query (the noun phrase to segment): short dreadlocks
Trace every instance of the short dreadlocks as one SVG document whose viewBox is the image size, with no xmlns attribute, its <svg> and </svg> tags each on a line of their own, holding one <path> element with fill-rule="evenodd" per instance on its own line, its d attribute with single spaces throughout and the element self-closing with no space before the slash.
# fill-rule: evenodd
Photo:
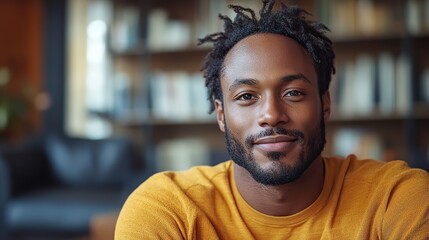
<svg viewBox="0 0 429 240">
<path fill-rule="evenodd" d="M 214 33 L 198 40 L 199 45 L 208 42 L 212 42 L 214 46 L 205 58 L 203 65 L 201 70 L 204 72 L 205 84 L 208 90 L 208 99 L 210 102 L 210 113 L 215 110 L 214 103 L 215 99 L 223 100 L 220 80 L 223 66 L 224 59 L 229 50 L 238 42 L 248 36 L 259 33 L 271 33 L 280 34 L 293 39 L 305 48 L 311 55 L 314 61 L 319 83 L 319 93 L 321 97 L 328 90 L 331 79 L 331 75 L 336 72 L 333 63 L 335 56 L 332 47 L 332 41 L 324 34 L 330 30 L 324 25 L 320 23 L 309 21 L 305 18 L 309 13 L 302 9 L 296 6 L 288 6 L 282 3 L 280 10 L 272 11 L 276 0 L 263 0 L 263 6 L 260 12 L 260 18 L 258 20 L 254 11 L 248 8 L 234 5 L 228 6 L 236 12 L 236 16 L 233 20 L 226 16 L 220 14 L 218 17 L 224 21 L 224 32 Z"/>
</svg>

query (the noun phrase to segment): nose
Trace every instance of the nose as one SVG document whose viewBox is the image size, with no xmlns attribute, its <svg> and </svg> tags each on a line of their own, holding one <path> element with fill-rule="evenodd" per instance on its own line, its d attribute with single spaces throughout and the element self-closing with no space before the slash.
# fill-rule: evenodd
<svg viewBox="0 0 429 240">
<path fill-rule="evenodd" d="M 260 111 L 259 115 L 258 124 L 262 127 L 273 127 L 280 126 L 286 124 L 289 120 L 289 118 L 287 114 L 287 109 L 286 109 L 284 101 L 280 98 L 273 96 L 269 97 L 267 97 L 260 107 Z"/>
</svg>

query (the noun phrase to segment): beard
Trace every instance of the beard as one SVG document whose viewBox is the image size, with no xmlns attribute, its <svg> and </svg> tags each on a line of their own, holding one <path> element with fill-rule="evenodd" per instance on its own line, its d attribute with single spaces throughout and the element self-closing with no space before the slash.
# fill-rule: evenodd
<svg viewBox="0 0 429 240">
<path fill-rule="evenodd" d="M 293 130 L 277 127 L 265 130 L 258 134 L 247 136 L 244 145 L 236 138 L 232 134 L 225 121 L 225 139 L 228 152 L 233 161 L 238 165 L 246 169 L 251 175 L 255 181 L 261 184 L 275 186 L 293 182 L 300 178 L 305 171 L 321 153 L 326 143 L 325 132 L 325 125 L 322 114 L 320 118 L 319 123 L 309 134 L 306 139 L 304 133 L 298 130 Z M 296 138 L 301 150 L 300 151 L 297 161 L 291 161 L 291 164 L 285 164 L 278 160 L 284 157 L 287 157 L 287 153 L 283 152 L 267 152 L 266 157 L 272 161 L 270 168 L 264 169 L 259 166 L 255 160 L 252 152 L 253 144 L 255 140 L 262 137 L 274 135 L 275 134 L 279 134 L 292 136 Z"/>
</svg>

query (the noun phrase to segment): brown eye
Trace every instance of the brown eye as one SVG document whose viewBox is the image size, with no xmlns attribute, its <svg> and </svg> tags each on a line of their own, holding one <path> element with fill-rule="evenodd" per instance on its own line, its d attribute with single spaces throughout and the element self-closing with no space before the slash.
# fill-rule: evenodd
<svg viewBox="0 0 429 240">
<path fill-rule="evenodd" d="M 288 91 L 285 95 L 286 96 L 290 96 L 292 97 L 299 96 L 303 95 L 303 93 L 299 91 L 293 90 L 292 91 Z"/>
<path fill-rule="evenodd" d="M 254 96 L 251 94 L 246 93 L 246 94 L 241 95 L 238 99 L 239 100 L 250 100 L 254 99 Z"/>
<path fill-rule="evenodd" d="M 295 90 L 289 90 L 291 91 L 287 91 L 284 95 L 285 100 L 293 102 L 298 102 L 304 100 L 306 94 L 301 91 Z"/>
</svg>

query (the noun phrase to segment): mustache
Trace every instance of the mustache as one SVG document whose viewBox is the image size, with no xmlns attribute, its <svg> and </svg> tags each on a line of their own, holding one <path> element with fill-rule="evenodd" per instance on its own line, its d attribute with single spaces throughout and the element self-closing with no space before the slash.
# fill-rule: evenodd
<svg viewBox="0 0 429 240">
<path fill-rule="evenodd" d="M 258 139 L 264 137 L 276 135 L 286 135 L 291 136 L 297 138 L 299 142 L 303 142 L 304 138 L 304 133 L 298 130 L 294 129 L 287 129 L 280 127 L 276 127 L 274 128 L 266 129 L 257 134 L 253 134 L 248 136 L 245 141 L 245 145 L 250 148 L 252 147 L 254 142 Z"/>
</svg>

